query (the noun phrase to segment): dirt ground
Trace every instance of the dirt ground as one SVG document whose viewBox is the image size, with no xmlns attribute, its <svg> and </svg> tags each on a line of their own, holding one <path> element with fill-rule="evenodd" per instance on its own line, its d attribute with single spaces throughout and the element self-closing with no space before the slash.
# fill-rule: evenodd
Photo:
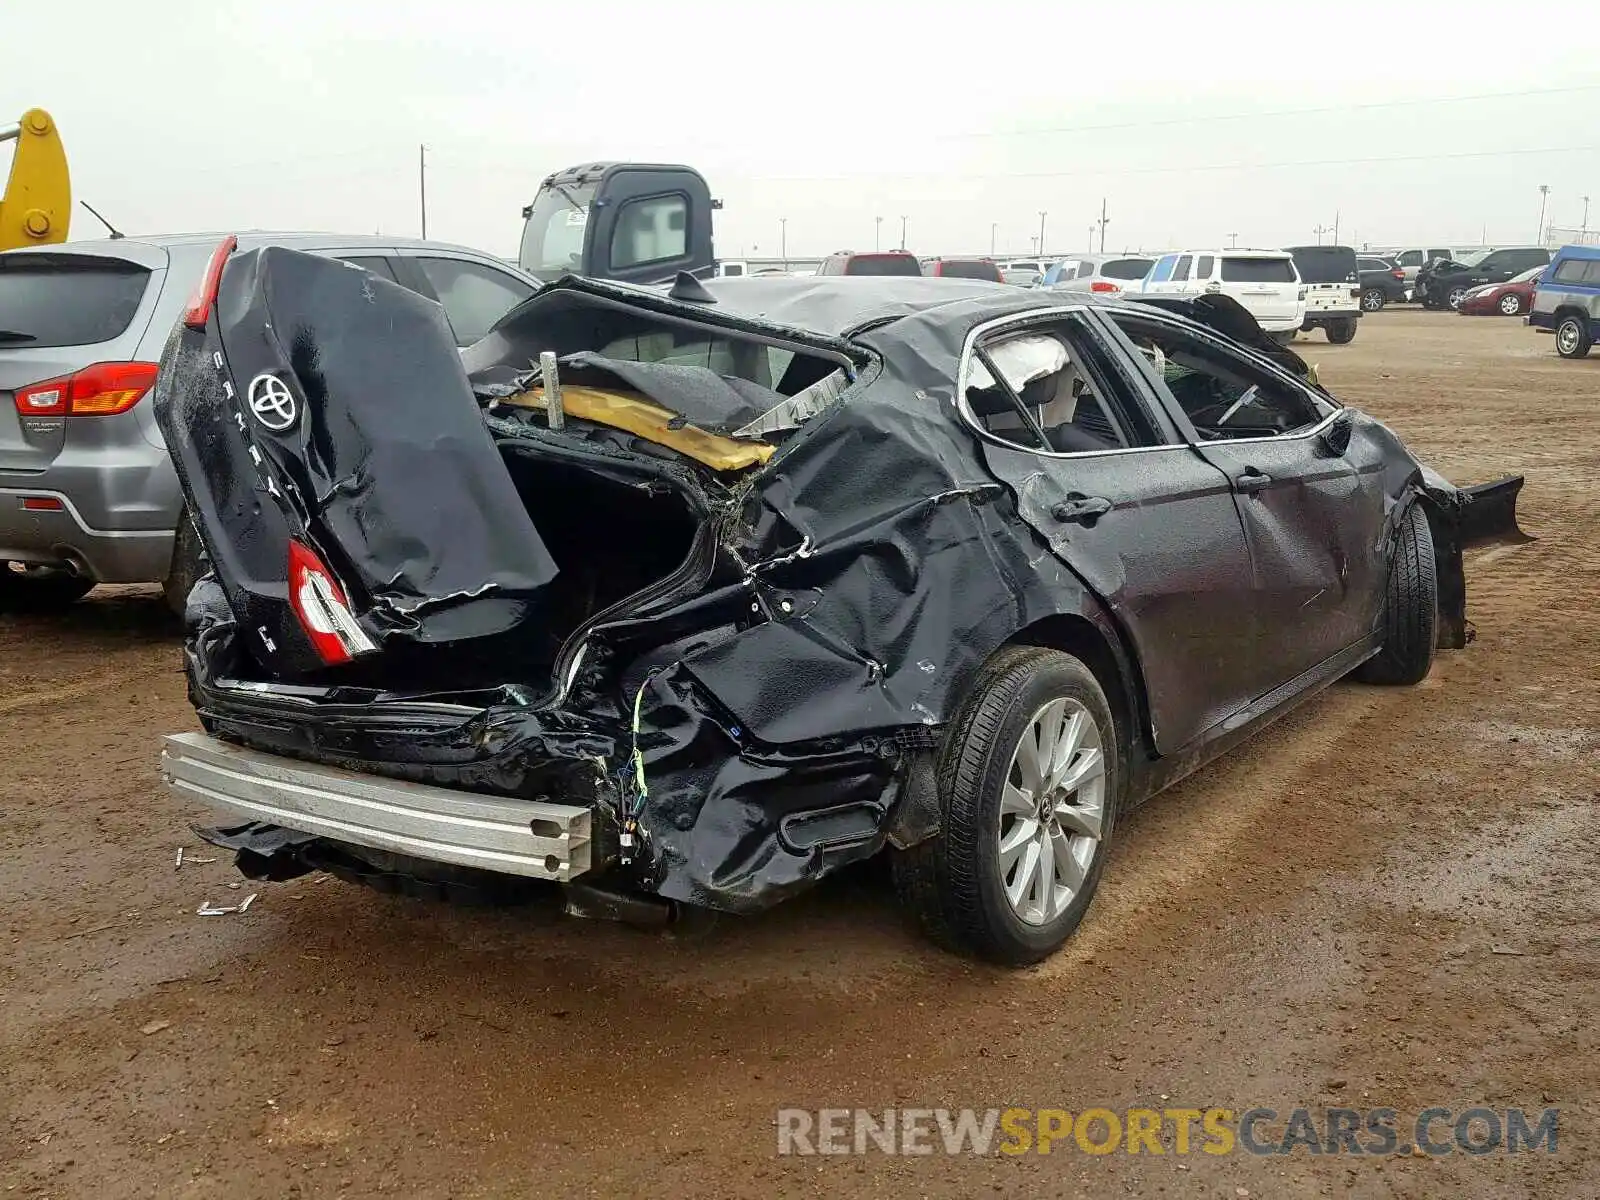
<svg viewBox="0 0 1600 1200">
<path fill-rule="evenodd" d="M 685 1195 L 1033 1195 L 1593 1197 L 1599 1194 L 1600 836 L 1600 358 L 1571 364 L 1517 321 L 1391 310 L 1366 318 L 1353 345 L 1298 344 L 1337 393 L 1391 422 L 1415 449 L 1459 483 L 1526 472 L 1521 523 L 1539 540 L 1470 554 L 1469 613 L 1479 637 L 1412 690 L 1340 684 L 1250 744 L 1146 806 L 1122 827 L 1098 900 L 1073 943 L 1045 966 L 1016 973 L 980 967 L 933 951 L 900 924 L 887 888 L 872 875 L 838 882 L 766 916 L 676 935 L 564 920 L 544 911 L 472 912 L 386 897 L 320 877 L 240 888 L 227 857 L 174 869 L 175 850 L 210 858 L 156 778 L 157 734 L 191 727 L 174 631 L 152 590 L 101 591 L 59 619 L 0 617 L 0 1183 L 8 1194 L 59 1197 Z M 1558 1152 L 1443 1156 L 1088 1155 L 1062 1142 L 1051 1155 L 778 1157 L 774 1113 L 786 1107 L 1312 1108 L 1340 1105 L 1415 1114 L 1426 1106 L 1560 1108 Z M 244 916 L 197 917 L 201 901 L 231 902 L 260 893 Z"/>
</svg>

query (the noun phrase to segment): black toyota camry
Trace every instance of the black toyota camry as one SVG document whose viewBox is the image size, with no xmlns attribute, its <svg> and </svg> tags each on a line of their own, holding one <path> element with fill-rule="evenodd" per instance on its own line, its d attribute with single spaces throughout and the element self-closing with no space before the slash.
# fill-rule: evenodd
<svg viewBox="0 0 1600 1200">
<path fill-rule="evenodd" d="M 318 868 L 373 885 L 495 898 L 561 885 L 575 911 L 663 917 L 689 906 L 755 912 L 869 856 L 886 854 L 910 913 L 944 945 L 1009 964 L 1037 961 L 1060 946 L 1086 913 L 1122 814 L 1346 674 L 1380 685 L 1417 683 L 1440 649 L 1467 643 L 1462 544 L 1513 522 L 1517 479 L 1460 491 L 1417 462 L 1388 427 L 1338 401 L 1226 297 L 1130 302 L 925 278 L 694 280 L 655 290 L 565 277 L 536 293 L 461 354 L 437 305 L 368 272 L 279 248 L 233 253 L 225 243 L 161 362 L 156 407 L 212 568 L 189 595 L 186 652 L 191 694 L 205 732 L 167 737 L 162 772 L 176 793 L 225 814 L 203 837 L 235 851 L 245 873 L 278 880 Z"/>
</svg>

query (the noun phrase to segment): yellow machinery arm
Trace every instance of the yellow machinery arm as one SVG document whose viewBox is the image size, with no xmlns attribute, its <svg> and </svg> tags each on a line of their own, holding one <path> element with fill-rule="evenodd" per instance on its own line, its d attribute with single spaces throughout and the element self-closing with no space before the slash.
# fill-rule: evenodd
<svg viewBox="0 0 1600 1200">
<path fill-rule="evenodd" d="M 0 197 L 0 250 L 64 242 L 67 238 L 71 212 L 70 178 L 65 153 L 54 120 L 41 108 L 26 111 L 16 124 L 0 125 L 0 141 L 16 141 L 7 185 Z"/>
</svg>

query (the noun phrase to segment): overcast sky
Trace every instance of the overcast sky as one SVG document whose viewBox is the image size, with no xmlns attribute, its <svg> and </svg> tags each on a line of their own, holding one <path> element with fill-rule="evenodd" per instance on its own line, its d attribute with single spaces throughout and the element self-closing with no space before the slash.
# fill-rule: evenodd
<svg viewBox="0 0 1600 1200">
<path fill-rule="evenodd" d="M 266 228 L 418 233 L 418 143 L 428 144 L 429 235 L 514 256 L 524 206 L 546 173 L 577 162 L 613 158 L 687 162 L 700 168 L 725 204 L 716 229 L 721 256 L 777 254 L 782 218 L 791 256 L 872 247 L 880 215 L 882 246 L 899 245 L 902 214 L 911 250 L 928 253 L 1029 251 L 1044 209 L 1046 250 L 1081 249 L 1106 197 L 1109 247 L 1226 244 L 1273 246 L 1311 240 L 1337 220 L 1343 242 L 1517 242 L 1535 238 L 1542 184 L 1550 185 L 1549 222 L 1578 226 L 1588 191 L 1600 199 L 1600 74 L 1588 31 L 1563 37 L 1538 6 L 1408 3 L 985 3 L 634 3 L 511 3 L 494 0 L 139 0 L 51 0 L 0 42 L 0 122 L 35 104 L 54 112 L 66 141 L 76 191 L 129 233 Z M 99 236 L 99 225 L 79 210 L 74 235 Z"/>
</svg>

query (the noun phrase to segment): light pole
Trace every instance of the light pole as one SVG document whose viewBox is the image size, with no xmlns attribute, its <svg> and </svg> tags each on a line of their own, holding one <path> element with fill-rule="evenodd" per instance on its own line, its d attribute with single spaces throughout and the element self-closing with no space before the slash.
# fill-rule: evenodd
<svg viewBox="0 0 1600 1200">
<path fill-rule="evenodd" d="M 1040 219 L 1040 229 L 1038 243 L 1038 252 L 1041 257 L 1045 254 L 1045 233 L 1047 212 L 1041 209 L 1038 214 Z"/>
<path fill-rule="evenodd" d="M 1095 234 L 1097 226 L 1094 222 L 1088 228 L 1088 240 L 1087 247 L 1089 253 L 1093 253 L 1095 246 Z"/>
<path fill-rule="evenodd" d="M 903 252 L 906 248 L 906 233 L 908 217 L 902 214 L 900 218 L 902 230 L 901 233 L 900 250 Z"/>
<path fill-rule="evenodd" d="M 1323 235 L 1331 231 L 1329 227 L 1318 224 L 1314 229 L 1314 233 L 1317 239 L 1317 244 L 1321 246 Z"/>
<path fill-rule="evenodd" d="M 1586 195 L 1581 198 L 1583 202 L 1583 214 L 1580 238 L 1580 244 L 1586 242 L 1587 228 L 1587 220 L 1589 207 L 1590 197 Z"/>
<path fill-rule="evenodd" d="M 1105 253 L 1105 239 L 1106 227 L 1109 222 L 1107 214 L 1107 200 L 1103 197 L 1102 201 L 1101 216 L 1099 222 L 1100 240 L 1100 244 L 1099 248 L 1101 253 Z"/>
<path fill-rule="evenodd" d="M 1539 189 L 1541 196 L 1541 205 L 1538 229 L 1536 235 L 1536 243 L 1542 247 L 1545 242 L 1545 217 L 1547 198 L 1551 188 L 1547 185 L 1540 185 Z"/>
<path fill-rule="evenodd" d="M 780 256 L 783 262 L 783 268 L 786 272 L 788 269 L 786 245 L 786 226 L 787 222 L 786 218 L 780 217 Z"/>
<path fill-rule="evenodd" d="M 874 252 L 881 250 L 881 226 L 883 218 L 880 215 L 875 217 Z"/>
<path fill-rule="evenodd" d="M 990 258 L 996 257 L 997 235 L 998 223 L 991 223 L 991 249 Z"/>
<path fill-rule="evenodd" d="M 1235 232 L 1232 232 L 1226 235 L 1230 240 L 1230 249 L 1236 248 L 1237 244 L 1237 239 L 1239 235 Z"/>
</svg>

